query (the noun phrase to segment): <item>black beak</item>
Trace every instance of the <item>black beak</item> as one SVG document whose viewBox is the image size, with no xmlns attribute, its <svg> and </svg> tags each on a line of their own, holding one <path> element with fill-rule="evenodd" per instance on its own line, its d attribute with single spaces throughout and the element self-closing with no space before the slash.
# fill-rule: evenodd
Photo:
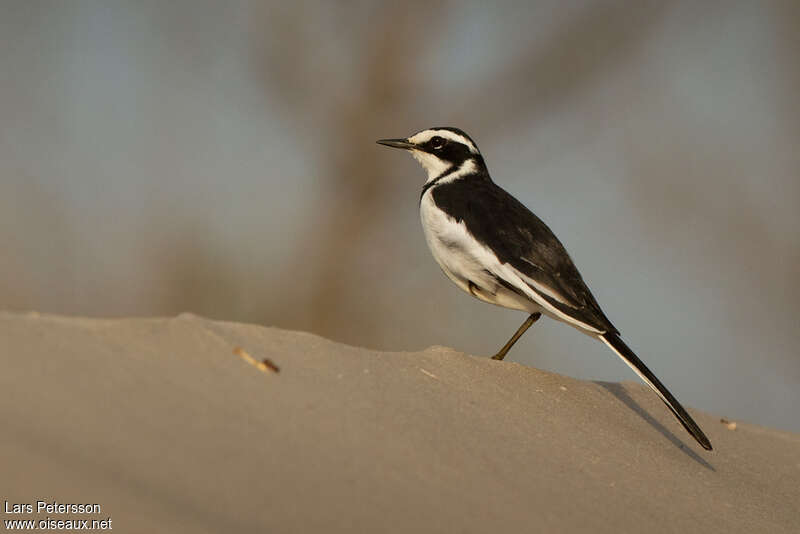
<svg viewBox="0 0 800 534">
<path fill-rule="evenodd" d="M 413 149 L 417 146 L 410 142 L 406 139 L 383 139 L 377 141 L 377 143 L 383 145 L 395 148 L 408 149 Z"/>
</svg>

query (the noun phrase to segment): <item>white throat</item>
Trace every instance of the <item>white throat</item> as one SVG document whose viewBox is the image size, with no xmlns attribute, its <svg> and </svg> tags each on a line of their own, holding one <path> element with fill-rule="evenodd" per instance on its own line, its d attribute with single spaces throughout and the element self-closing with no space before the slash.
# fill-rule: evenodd
<svg viewBox="0 0 800 534">
<path fill-rule="evenodd" d="M 429 153 L 417 150 L 411 150 L 412 155 L 422 166 L 426 171 L 428 176 L 426 182 L 426 183 L 441 175 L 453 165 L 449 162 L 444 161 Z"/>
</svg>

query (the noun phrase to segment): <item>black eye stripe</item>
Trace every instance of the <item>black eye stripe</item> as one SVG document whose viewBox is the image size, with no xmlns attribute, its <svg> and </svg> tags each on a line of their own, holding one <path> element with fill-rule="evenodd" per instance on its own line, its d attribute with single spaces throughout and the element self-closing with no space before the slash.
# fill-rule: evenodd
<svg viewBox="0 0 800 534">
<path fill-rule="evenodd" d="M 437 149 L 441 148 L 445 145 L 446 141 L 445 139 L 439 136 L 433 136 L 429 142 L 429 144 L 433 149 Z"/>
</svg>

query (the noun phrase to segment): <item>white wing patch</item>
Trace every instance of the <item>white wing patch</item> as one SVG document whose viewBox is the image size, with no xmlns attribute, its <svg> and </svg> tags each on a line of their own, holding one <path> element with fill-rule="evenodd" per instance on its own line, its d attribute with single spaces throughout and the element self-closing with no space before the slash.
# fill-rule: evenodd
<svg viewBox="0 0 800 534">
<path fill-rule="evenodd" d="M 489 251 L 489 253 L 494 259 L 494 266 L 490 270 L 498 276 L 517 289 L 521 291 L 540 306 L 547 314 L 566 323 L 577 327 L 582 330 L 597 334 L 605 332 L 566 314 L 551 304 L 537 293 L 537 286 L 545 288 L 506 263 L 501 264 L 494 254 Z M 534 285 L 527 284 L 524 279 L 530 280 Z M 552 291 L 548 289 L 546 294 L 550 295 Z M 557 300 L 564 302 L 559 297 Z"/>
<path fill-rule="evenodd" d="M 523 281 L 528 285 L 532 287 L 537 291 L 544 294 L 561 303 L 570 307 L 574 307 L 559 294 L 551 288 L 536 281 L 523 273 L 512 267 L 512 268 Z"/>
</svg>

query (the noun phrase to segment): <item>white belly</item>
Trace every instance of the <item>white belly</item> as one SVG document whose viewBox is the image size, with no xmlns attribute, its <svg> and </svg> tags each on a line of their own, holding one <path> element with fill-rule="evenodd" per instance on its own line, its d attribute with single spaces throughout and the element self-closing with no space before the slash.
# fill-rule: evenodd
<svg viewBox="0 0 800 534">
<path fill-rule="evenodd" d="M 467 231 L 464 223 L 458 223 L 434 206 L 431 188 L 421 198 L 420 209 L 421 219 L 426 241 L 435 259 L 443 271 L 459 288 L 481 300 L 504 307 L 533 313 L 540 310 L 539 305 L 527 298 L 523 297 L 499 284 L 491 273 L 498 272 L 499 261 L 491 251 L 476 241 Z"/>
</svg>

